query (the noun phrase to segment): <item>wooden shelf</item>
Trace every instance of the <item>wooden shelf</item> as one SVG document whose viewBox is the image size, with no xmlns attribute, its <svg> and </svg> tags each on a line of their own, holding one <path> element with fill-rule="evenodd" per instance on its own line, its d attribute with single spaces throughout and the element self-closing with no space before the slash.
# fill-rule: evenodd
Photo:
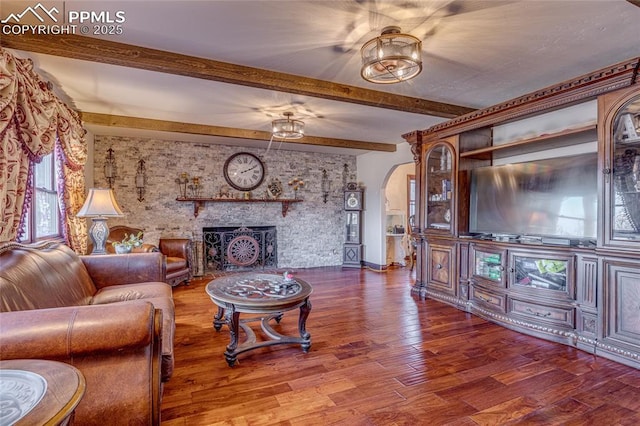
<svg viewBox="0 0 640 426">
<path fill-rule="evenodd" d="M 282 209 L 282 216 L 286 217 L 290 204 L 304 201 L 300 199 L 244 199 L 222 198 L 192 198 L 188 197 L 186 198 L 178 197 L 175 201 L 184 202 L 193 202 L 194 206 L 194 217 L 198 217 L 200 209 L 208 202 L 220 203 L 224 202 L 231 203 L 281 203 Z"/>
<path fill-rule="evenodd" d="M 559 132 L 548 134 L 544 134 L 533 138 L 523 139 L 508 143 L 486 147 L 460 153 L 460 158 L 470 158 L 484 160 L 489 160 L 495 157 L 505 157 L 511 155 L 529 153 L 549 149 L 573 145 L 579 141 L 584 142 L 585 136 L 597 141 L 596 124 L 590 124 L 583 127 L 568 129 Z"/>
</svg>

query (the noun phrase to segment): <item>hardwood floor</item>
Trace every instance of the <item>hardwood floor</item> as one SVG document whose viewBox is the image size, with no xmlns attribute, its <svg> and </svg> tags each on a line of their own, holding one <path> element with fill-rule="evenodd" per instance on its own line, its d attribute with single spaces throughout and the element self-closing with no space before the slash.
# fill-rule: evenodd
<svg viewBox="0 0 640 426">
<path fill-rule="evenodd" d="M 312 310 L 306 325 L 312 339 L 311 351 L 304 355 L 299 345 L 277 345 L 241 354 L 234 368 L 227 367 L 223 353 L 229 341 L 228 328 L 215 332 L 211 323 L 216 309 L 204 291 L 208 279 L 194 280 L 191 285 L 174 288 L 177 321 L 174 376 L 165 386 L 162 407 L 163 425 L 502 425 L 509 424 L 562 425 L 640 425 L 640 371 L 578 350 L 511 331 L 433 300 L 422 301 L 409 293 L 414 279 L 406 268 L 381 273 L 368 270 L 332 268 L 298 270 L 295 274 L 313 284 Z M 297 330 L 297 311 L 287 312 L 278 329 L 294 335 Z"/>
</svg>

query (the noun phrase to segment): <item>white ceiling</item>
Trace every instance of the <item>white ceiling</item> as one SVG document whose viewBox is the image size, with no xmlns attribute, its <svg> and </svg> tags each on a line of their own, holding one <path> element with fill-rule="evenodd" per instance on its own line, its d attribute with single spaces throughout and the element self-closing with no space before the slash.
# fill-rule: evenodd
<svg viewBox="0 0 640 426">
<path fill-rule="evenodd" d="M 408 96 L 476 108 L 489 106 L 639 55 L 640 8 L 625 0 L 421 1 L 383 1 L 379 0 L 307 1 L 170 1 L 65 1 L 65 10 L 124 11 L 126 20 L 121 26 L 124 34 L 101 36 L 107 40 L 340 83 Z M 266 131 L 270 130 L 270 121 L 286 110 L 305 122 L 307 135 L 395 144 L 403 143 L 402 134 L 441 122 L 442 118 L 243 86 L 17 50 L 17 56 L 33 58 L 37 71 L 55 84 L 58 95 L 81 111 Z M 395 85 L 377 85 L 361 80 L 359 48 L 390 24 L 423 40 L 423 72 L 416 79 Z M 254 141 L 206 136 L 162 134 L 94 126 L 87 127 L 97 134 L 145 135 L 267 148 L 268 141 Z M 360 154 L 366 151 L 284 144 L 287 149 Z M 4 20 L 8 13 L 36 3 L 2 1 L 0 14 Z"/>
</svg>

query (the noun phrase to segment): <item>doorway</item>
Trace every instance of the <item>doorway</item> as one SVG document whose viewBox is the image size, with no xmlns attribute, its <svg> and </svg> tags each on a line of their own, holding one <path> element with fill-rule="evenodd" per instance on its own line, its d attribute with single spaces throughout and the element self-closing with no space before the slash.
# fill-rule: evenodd
<svg viewBox="0 0 640 426">
<path fill-rule="evenodd" d="M 397 165 L 390 174 L 387 180 L 384 191 L 385 197 L 385 220 L 383 220 L 383 234 L 386 240 L 386 267 L 402 267 L 407 266 L 411 250 L 409 237 L 410 229 L 409 220 L 411 216 L 415 214 L 415 162 Z"/>
</svg>

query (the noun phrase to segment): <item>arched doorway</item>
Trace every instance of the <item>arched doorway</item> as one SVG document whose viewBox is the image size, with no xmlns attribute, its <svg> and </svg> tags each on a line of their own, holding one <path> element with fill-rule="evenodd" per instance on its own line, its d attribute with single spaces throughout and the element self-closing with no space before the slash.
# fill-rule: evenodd
<svg viewBox="0 0 640 426">
<path fill-rule="evenodd" d="M 397 165 L 390 172 L 386 180 L 384 190 L 385 218 L 382 222 L 382 231 L 386 241 L 385 248 L 386 267 L 402 267 L 407 266 L 411 251 L 409 235 L 410 230 L 409 221 L 411 215 L 415 214 L 415 163 L 411 162 Z"/>
</svg>

